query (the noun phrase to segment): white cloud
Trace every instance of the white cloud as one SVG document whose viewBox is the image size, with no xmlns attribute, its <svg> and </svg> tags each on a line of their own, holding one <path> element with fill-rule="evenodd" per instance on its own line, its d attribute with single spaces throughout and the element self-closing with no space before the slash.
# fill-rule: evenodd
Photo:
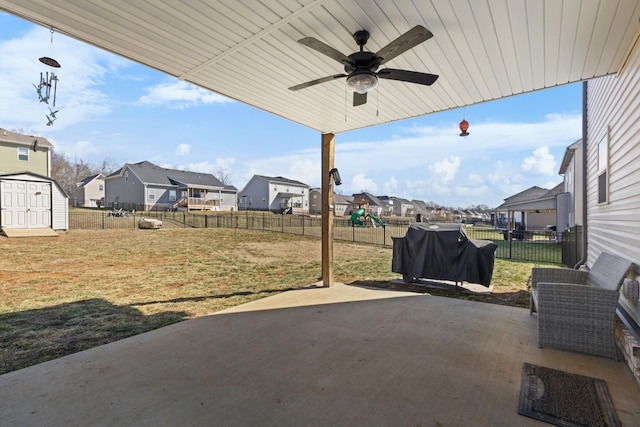
<svg viewBox="0 0 640 427">
<path fill-rule="evenodd" d="M 448 157 L 450 158 L 446 158 L 429 166 L 429 169 L 432 173 L 433 178 L 437 180 L 441 183 L 446 183 L 451 181 L 455 178 L 457 171 L 460 166 L 460 158 L 453 156 Z"/>
<path fill-rule="evenodd" d="M 216 158 L 215 162 L 211 162 L 207 160 L 199 162 L 195 162 L 186 164 L 182 164 L 175 166 L 162 166 L 164 167 L 182 170 L 186 170 L 196 172 L 211 173 L 215 173 L 219 168 L 223 168 L 230 172 L 231 172 L 231 168 L 235 162 L 235 158 Z"/>
<path fill-rule="evenodd" d="M 393 195 L 395 191 L 398 187 L 398 182 L 394 176 L 391 176 L 383 185 L 384 193 L 388 195 Z"/>
<path fill-rule="evenodd" d="M 147 95 L 140 97 L 139 103 L 143 105 L 168 105 L 174 108 L 185 108 L 196 105 L 207 104 L 232 102 L 229 98 L 198 87 L 187 82 L 178 80 L 171 80 L 146 88 Z"/>
<path fill-rule="evenodd" d="M 538 173 L 545 175 L 553 175 L 557 174 L 556 163 L 554 157 L 549 151 L 549 146 L 543 146 L 533 150 L 533 155 L 524 159 L 522 164 L 522 168 L 527 171 Z"/>
<path fill-rule="evenodd" d="M 365 191 L 373 193 L 377 193 L 378 187 L 376 183 L 372 180 L 368 178 L 362 173 L 358 173 L 353 176 L 352 180 L 350 185 L 352 193 L 357 193 L 363 191 Z"/>
<path fill-rule="evenodd" d="M 189 144 L 182 143 L 178 145 L 175 152 L 177 156 L 184 156 L 189 154 L 191 148 Z"/>
</svg>

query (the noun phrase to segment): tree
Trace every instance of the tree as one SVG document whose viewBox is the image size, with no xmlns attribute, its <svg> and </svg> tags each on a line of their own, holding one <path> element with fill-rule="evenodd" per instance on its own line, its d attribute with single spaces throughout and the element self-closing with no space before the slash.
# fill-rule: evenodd
<svg viewBox="0 0 640 427">
<path fill-rule="evenodd" d="M 227 185 L 231 184 L 231 172 L 226 168 L 222 166 L 219 166 L 215 172 L 213 174 L 222 184 Z"/>
<path fill-rule="evenodd" d="M 81 160 L 77 160 L 73 163 L 68 160 L 62 153 L 58 153 L 52 149 L 51 160 L 51 177 L 57 181 L 70 198 L 72 205 L 76 205 L 75 195 L 77 184 L 88 176 L 95 175 L 99 173 L 103 173 L 102 171 L 112 167 L 112 161 L 105 159 L 101 167 L 93 166 Z"/>
<path fill-rule="evenodd" d="M 120 167 L 116 162 L 109 158 L 105 158 L 100 165 L 94 168 L 94 173 L 97 174 L 99 173 L 106 177 L 120 168 Z"/>
<path fill-rule="evenodd" d="M 68 195 L 73 199 L 73 195 L 76 185 L 74 168 L 64 155 L 65 154 L 59 153 L 52 149 L 51 156 L 51 177 L 57 181 L 57 182 Z"/>
</svg>

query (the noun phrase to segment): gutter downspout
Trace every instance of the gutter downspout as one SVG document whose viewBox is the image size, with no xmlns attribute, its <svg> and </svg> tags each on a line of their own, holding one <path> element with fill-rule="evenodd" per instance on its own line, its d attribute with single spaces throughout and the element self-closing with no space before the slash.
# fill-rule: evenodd
<svg viewBox="0 0 640 427">
<path fill-rule="evenodd" d="M 583 90 L 582 121 L 582 158 L 583 162 L 582 179 L 582 213 L 583 219 L 582 246 L 583 250 L 582 259 L 573 268 L 577 269 L 584 265 L 588 259 L 587 254 L 588 245 L 587 244 L 587 147 L 588 129 L 587 110 L 588 82 L 583 80 Z"/>
</svg>

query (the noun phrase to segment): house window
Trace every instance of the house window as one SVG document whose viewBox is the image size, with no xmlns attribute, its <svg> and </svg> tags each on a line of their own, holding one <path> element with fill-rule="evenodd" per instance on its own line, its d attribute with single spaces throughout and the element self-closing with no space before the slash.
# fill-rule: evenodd
<svg viewBox="0 0 640 427">
<path fill-rule="evenodd" d="M 128 182 L 129 175 L 128 171 L 125 171 L 124 178 L 125 178 L 125 182 Z"/>
<path fill-rule="evenodd" d="M 99 191 L 103 191 L 104 189 L 104 188 L 103 184 L 99 184 Z"/>
<path fill-rule="evenodd" d="M 21 161 L 29 161 L 29 152 L 28 148 L 24 147 L 18 147 L 18 160 Z"/>
<path fill-rule="evenodd" d="M 224 195 L 220 195 L 220 203 L 223 203 L 224 201 Z"/>
<path fill-rule="evenodd" d="M 314 202 L 317 201 L 317 196 L 315 193 L 313 196 L 313 200 Z"/>
<path fill-rule="evenodd" d="M 182 190 L 181 195 L 182 198 L 186 198 L 187 196 L 187 192 L 186 190 Z"/>
<path fill-rule="evenodd" d="M 170 190 L 169 193 L 169 201 L 172 202 L 176 201 L 176 190 Z"/>
<path fill-rule="evenodd" d="M 598 203 L 606 203 L 608 200 L 608 141 L 608 135 L 604 135 L 598 144 Z"/>
<path fill-rule="evenodd" d="M 149 189 L 148 190 L 148 200 L 155 200 L 155 189 L 151 188 Z"/>
</svg>

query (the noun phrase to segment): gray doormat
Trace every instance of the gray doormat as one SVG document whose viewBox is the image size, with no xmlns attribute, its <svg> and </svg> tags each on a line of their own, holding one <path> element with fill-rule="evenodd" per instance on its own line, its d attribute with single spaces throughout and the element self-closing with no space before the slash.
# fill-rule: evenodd
<svg viewBox="0 0 640 427">
<path fill-rule="evenodd" d="M 522 415 L 560 426 L 621 426 L 607 389 L 606 383 L 601 379 L 597 379 L 524 363 L 521 385 L 518 413 Z"/>
</svg>

